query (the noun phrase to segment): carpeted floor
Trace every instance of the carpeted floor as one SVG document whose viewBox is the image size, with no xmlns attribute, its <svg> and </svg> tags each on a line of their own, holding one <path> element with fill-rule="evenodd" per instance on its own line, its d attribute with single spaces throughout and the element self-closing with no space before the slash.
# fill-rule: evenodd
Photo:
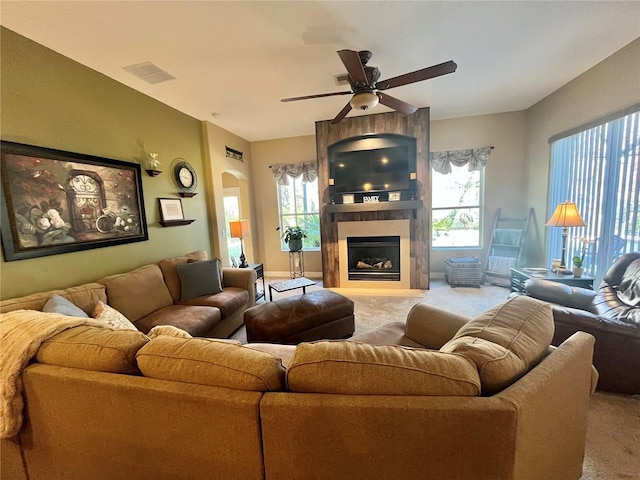
<svg viewBox="0 0 640 480">
<path fill-rule="evenodd" d="M 597 392 L 591 400 L 587 429 L 586 449 L 582 480 L 640 480 L 640 396 L 628 396 Z M 510 289 L 496 286 L 485 285 L 478 289 L 462 287 L 452 288 L 442 281 L 432 281 L 430 291 L 408 290 L 396 291 L 386 290 L 334 289 L 338 292 L 352 299 L 355 305 L 356 333 L 362 333 L 393 321 L 403 321 L 411 307 L 419 302 L 428 303 L 469 317 L 473 317 L 508 298 Z M 232 337 L 246 343 L 246 334 L 243 327 Z M 302 293 L 298 290 L 273 295 L 275 299 Z M 317 279 L 318 285 L 308 288 L 307 291 L 322 288 L 321 281 Z M 266 279 L 269 282 L 283 279 Z M 540 479 L 544 480 L 564 480 L 562 479 Z"/>
</svg>

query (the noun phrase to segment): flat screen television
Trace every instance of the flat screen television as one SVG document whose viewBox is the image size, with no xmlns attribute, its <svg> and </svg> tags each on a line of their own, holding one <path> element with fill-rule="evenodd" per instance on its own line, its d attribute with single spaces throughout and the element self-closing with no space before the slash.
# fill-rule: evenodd
<svg viewBox="0 0 640 480">
<path fill-rule="evenodd" d="M 370 136 L 360 140 L 364 141 L 353 140 L 351 144 L 342 143 L 341 148 L 335 148 L 330 153 L 330 178 L 334 179 L 333 193 L 337 195 L 353 193 L 361 193 L 365 194 L 394 191 L 410 190 L 410 174 L 416 171 L 415 146 L 415 139 L 409 137 L 385 135 L 376 137 Z M 351 149 L 354 147 L 370 147 L 368 148 Z M 394 140 L 389 137 L 399 137 Z"/>
</svg>

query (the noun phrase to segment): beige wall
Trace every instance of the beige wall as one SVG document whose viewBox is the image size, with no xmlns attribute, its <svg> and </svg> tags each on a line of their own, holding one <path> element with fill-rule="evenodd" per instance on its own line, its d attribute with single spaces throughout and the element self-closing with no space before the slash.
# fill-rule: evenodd
<svg viewBox="0 0 640 480">
<path fill-rule="evenodd" d="M 255 215 L 252 207 L 256 198 L 253 193 L 251 174 L 252 155 L 249 142 L 236 135 L 209 122 L 202 122 L 203 138 L 205 154 L 205 162 L 207 203 L 209 207 L 209 225 L 211 238 L 214 246 L 214 255 L 221 258 L 225 266 L 230 266 L 226 235 L 227 228 L 225 220 L 223 199 L 224 195 L 224 178 L 231 175 L 237 179 L 237 185 L 240 189 L 241 217 L 250 221 L 251 237 L 243 240 L 245 255 L 249 263 L 259 263 L 259 257 L 255 254 L 256 250 L 255 246 L 259 241 L 261 236 L 254 234 L 255 224 Z M 226 156 L 226 147 L 243 153 L 243 161 Z"/>
<path fill-rule="evenodd" d="M 432 249 L 430 261 L 430 270 L 433 275 L 444 271 L 444 257 L 462 257 L 471 255 L 483 258 L 485 248 L 490 239 L 496 209 L 501 208 L 504 215 L 524 217 L 529 206 L 523 193 L 524 181 L 524 154 L 525 120 L 524 111 L 498 114 L 477 116 L 431 122 L 431 151 L 439 151 L 494 146 L 485 170 L 483 226 L 483 248 L 475 249 Z"/>
<path fill-rule="evenodd" d="M 211 251 L 206 216 L 207 208 L 203 187 L 198 187 L 199 196 L 183 200 L 185 217 L 197 220 L 189 226 L 164 228 L 159 225 L 158 197 L 179 197 L 169 168 L 175 157 L 185 158 L 193 165 L 200 180 L 203 176 L 202 146 L 200 122 L 2 27 L 1 55 L 2 85 L 0 92 L 0 127 L 3 140 L 29 144 L 137 163 L 142 156 L 138 143 L 143 142 L 147 150 L 159 153 L 161 175 L 153 178 L 142 172 L 144 199 L 149 235 L 149 241 L 24 260 L 0 263 L 0 298 L 9 298 L 34 292 L 70 286 L 94 280 L 105 275 L 128 270 L 137 266 L 198 249 Z"/>
<path fill-rule="evenodd" d="M 259 256 L 264 264 L 266 273 L 289 273 L 288 255 L 287 251 L 281 251 L 279 232 L 275 231 L 279 225 L 277 192 L 277 187 L 268 165 L 283 163 L 316 162 L 316 153 L 315 136 L 303 136 L 256 142 L 251 143 L 253 179 L 255 179 L 254 190 L 257 201 L 255 207 L 260 240 L 259 251 Z M 310 275 L 322 271 L 321 251 L 305 251 L 304 255 L 305 265 L 305 272 Z"/>
<path fill-rule="evenodd" d="M 544 237 L 544 224 L 550 215 L 547 209 L 548 181 L 550 158 L 550 147 L 548 140 L 552 136 L 593 121 L 633 105 L 640 103 L 640 38 L 628 45 L 528 109 L 525 116 L 525 173 L 525 191 L 530 205 L 536 209 L 536 216 Z M 548 264 L 550 259 L 546 259 L 544 264 Z"/>
</svg>

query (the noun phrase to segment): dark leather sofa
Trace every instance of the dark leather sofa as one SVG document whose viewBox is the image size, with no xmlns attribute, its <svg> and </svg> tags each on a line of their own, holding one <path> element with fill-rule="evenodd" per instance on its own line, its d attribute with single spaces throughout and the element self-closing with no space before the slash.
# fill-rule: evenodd
<svg viewBox="0 0 640 480">
<path fill-rule="evenodd" d="M 596 337 L 593 362 L 600 375 L 598 389 L 606 391 L 628 394 L 640 394 L 640 251 L 622 255 L 609 267 L 599 288 L 595 291 L 544 280 L 534 279 L 526 280 L 525 287 L 527 295 L 552 303 L 555 325 L 555 332 L 552 344 L 557 346 L 578 330 L 586 332 Z"/>
</svg>

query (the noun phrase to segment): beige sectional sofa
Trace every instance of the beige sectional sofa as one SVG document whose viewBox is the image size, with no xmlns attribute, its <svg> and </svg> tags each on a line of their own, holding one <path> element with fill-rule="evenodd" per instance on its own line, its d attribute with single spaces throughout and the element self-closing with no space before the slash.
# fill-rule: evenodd
<svg viewBox="0 0 640 480">
<path fill-rule="evenodd" d="M 90 315 L 99 300 L 121 312 L 140 332 L 147 333 L 156 325 L 173 325 L 195 336 L 224 338 L 229 336 L 243 324 L 244 311 L 255 304 L 255 286 L 256 274 L 253 269 L 239 269 L 227 268 L 221 269 L 222 292 L 198 297 L 183 301 L 180 277 L 177 266 L 197 261 L 207 261 L 207 251 L 196 251 L 186 255 L 163 260 L 156 264 L 145 265 L 128 272 L 105 277 L 90 283 L 65 289 L 38 293 L 22 297 L 0 301 L 0 313 L 19 309 L 42 310 L 46 302 L 55 294 L 62 296 Z"/>
<path fill-rule="evenodd" d="M 524 479 L 578 479 L 581 475 L 588 405 L 595 378 L 591 365 L 594 337 L 579 331 L 557 348 L 549 347 L 554 325 L 549 305 L 520 296 L 499 305 L 472 321 L 426 304 L 415 305 L 406 320 L 346 341 L 323 341 L 292 345 L 242 345 L 229 340 L 193 338 L 171 327 L 151 339 L 140 332 L 83 325 L 64 330 L 45 341 L 22 373 L 24 392 L 24 421 L 15 436 L 2 439 L 2 479 L 231 479 L 246 480 L 367 479 L 462 479 L 477 480 Z M 39 323 L 55 313 L 9 312 L 4 323 L 32 314 Z"/>
</svg>

